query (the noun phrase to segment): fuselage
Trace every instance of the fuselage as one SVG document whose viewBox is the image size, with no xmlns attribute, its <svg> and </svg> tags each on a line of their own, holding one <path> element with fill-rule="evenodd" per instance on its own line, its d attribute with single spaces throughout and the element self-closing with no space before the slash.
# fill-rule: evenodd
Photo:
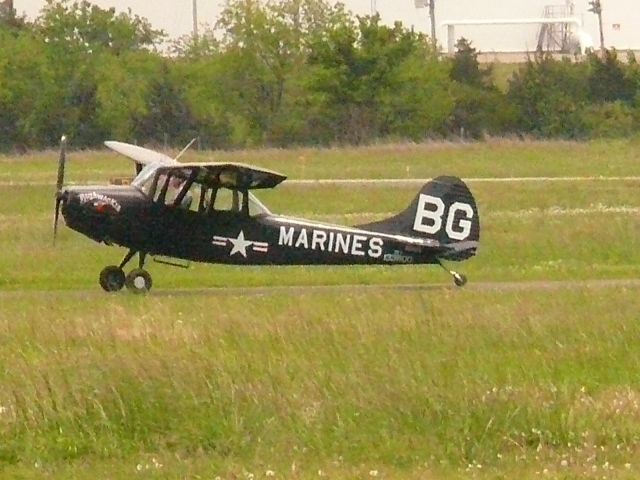
<svg viewBox="0 0 640 480">
<path fill-rule="evenodd" d="M 200 262 L 248 265 L 374 264 L 424 264 L 437 262 L 431 240 L 326 224 L 261 212 L 252 215 L 247 212 L 230 210 L 196 211 L 156 201 L 135 186 L 88 186 L 64 189 L 62 211 L 67 226 L 98 242 L 117 245 L 149 254 Z"/>
</svg>

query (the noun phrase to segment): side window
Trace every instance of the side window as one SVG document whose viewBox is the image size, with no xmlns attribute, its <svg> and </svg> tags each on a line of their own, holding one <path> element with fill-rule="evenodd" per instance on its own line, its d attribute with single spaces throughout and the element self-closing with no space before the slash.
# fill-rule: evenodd
<svg viewBox="0 0 640 480">
<path fill-rule="evenodd" d="M 198 211 L 200 195 L 201 195 L 201 188 L 199 184 L 193 183 L 185 195 L 180 204 L 181 208 L 182 208 L 196 212 Z"/>
<path fill-rule="evenodd" d="M 217 192 L 214 205 L 214 209 L 217 211 L 240 211 L 240 195 L 237 191 L 233 191 L 225 188 L 220 188 Z"/>
<path fill-rule="evenodd" d="M 188 190 L 184 191 L 190 182 L 178 176 L 171 176 L 164 174 L 159 174 L 157 185 L 154 196 L 154 202 L 161 202 L 168 206 L 174 206 L 179 199 L 179 207 L 188 210 L 197 211 L 200 195 L 200 187 L 197 183 L 192 183 Z"/>
</svg>

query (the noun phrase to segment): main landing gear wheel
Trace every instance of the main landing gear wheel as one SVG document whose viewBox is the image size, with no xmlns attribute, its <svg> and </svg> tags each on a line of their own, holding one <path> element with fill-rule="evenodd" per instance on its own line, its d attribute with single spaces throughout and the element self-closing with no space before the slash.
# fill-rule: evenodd
<svg viewBox="0 0 640 480">
<path fill-rule="evenodd" d="M 115 292 L 121 290 L 125 285 L 130 292 L 138 294 L 148 293 L 152 286 L 152 280 L 150 274 L 143 269 L 146 257 L 146 252 L 141 252 L 131 249 L 125 256 L 119 266 L 109 266 L 104 268 L 100 274 L 100 284 L 105 291 L 110 292 Z M 137 253 L 139 256 L 139 267 L 131 271 L 126 277 L 123 270 Z"/>
<path fill-rule="evenodd" d="M 152 279 L 150 274 L 143 269 L 139 268 L 130 272 L 126 277 L 125 284 L 128 290 L 133 293 L 138 294 L 142 294 L 146 293 L 151 289 L 152 285 Z"/>
<path fill-rule="evenodd" d="M 106 266 L 101 272 L 99 278 L 99 282 L 102 288 L 107 292 L 116 292 L 121 290 L 125 284 L 125 275 L 123 271 L 120 267 L 116 266 Z"/>
</svg>

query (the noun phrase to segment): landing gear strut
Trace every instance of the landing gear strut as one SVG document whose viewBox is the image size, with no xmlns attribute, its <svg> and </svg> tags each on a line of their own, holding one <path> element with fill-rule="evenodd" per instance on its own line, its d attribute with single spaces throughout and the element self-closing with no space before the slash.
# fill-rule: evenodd
<svg viewBox="0 0 640 480">
<path fill-rule="evenodd" d="M 138 294 L 146 293 L 152 288 L 152 280 L 151 276 L 147 271 L 143 269 L 147 253 L 130 250 L 125 256 L 119 266 L 114 265 L 105 267 L 100 273 L 99 282 L 102 288 L 108 292 L 115 292 L 120 291 L 125 285 L 130 292 Z M 132 259 L 137 253 L 139 257 L 139 267 L 133 270 L 126 276 L 123 269 Z"/>
<path fill-rule="evenodd" d="M 456 272 L 445 267 L 440 259 L 437 259 L 438 263 L 443 269 L 444 270 L 453 277 L 454 283 L 457 287 L 463 287 L 467 282 L 468 281 L 467 277 L 463 274 Z"/>
</svg>

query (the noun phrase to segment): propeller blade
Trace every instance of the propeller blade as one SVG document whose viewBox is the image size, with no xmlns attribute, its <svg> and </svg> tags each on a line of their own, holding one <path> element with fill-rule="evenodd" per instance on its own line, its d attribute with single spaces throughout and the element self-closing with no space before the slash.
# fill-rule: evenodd
<svg viewBox="0 0 640 480">
<path fill-rule="evenodd" d="M 67 138 L 63 135 L 60 141 L 60 151 L 57 176 L 56 191 L 60 192 L 64 183 L 64 178 L 66 158 L 66 152 Z"/>
<path fill-rule="evenodd" d="M 61 203 L 63 202 L 62 188 L 64 184 L 64 178 L 66 158 L 66 152 L 67 138 L 63 135 L 60 141 L 60 152 L 58 164 L 58 168 L 56 186 L 56 194 L 55 192 L 56 199 L 53 230 L 53 242 L 55 246 L 57 236 L 58 224 Z"/>
<path fill-rule="evenodd" d="M 56 200 L 55 209 L 54 219 L 53 232 L 53 244 L 55 245 L 56 241 L 58 228 L 58 224 L 60 209 L 61 204 L 63 200 L 61 196 L 57 196 Z"/>
</svg>

